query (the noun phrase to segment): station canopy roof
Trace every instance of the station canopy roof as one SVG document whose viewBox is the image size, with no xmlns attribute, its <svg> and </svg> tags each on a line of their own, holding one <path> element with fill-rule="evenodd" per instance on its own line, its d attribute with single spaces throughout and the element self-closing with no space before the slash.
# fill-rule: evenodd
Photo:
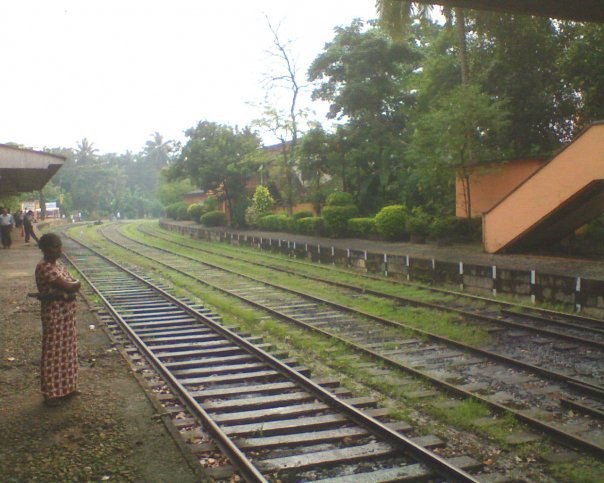
<svg viewBox="0 0 604 483">
<path fill-rule="evenodd" d="M 0 144 L 0 196 L 13 195 L 24 192 L 29 192 L 42 189 L 46 184 L 63 165 L 66 158 L 62 156 L 49 153 L 19 148 L 8 145 Z"/>
<path fill-rule="evenodd" d="M 423 3 L 436 4 L 451 7 L 457 7 L 481 10 L 485 10 L 542 16 L 564 20 L 604 23 L 604 5 L 602 0 L 419 0 L 419 3 Z"/>
</svg>

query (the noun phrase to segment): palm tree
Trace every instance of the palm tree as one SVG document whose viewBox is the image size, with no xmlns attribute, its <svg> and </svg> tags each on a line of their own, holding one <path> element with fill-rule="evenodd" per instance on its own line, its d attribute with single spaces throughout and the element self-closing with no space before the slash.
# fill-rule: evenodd
<svg viewBox="0 0 604 483">
<path fill-rule="evenodd" d="M 162 135 L 155 131 L 151 136 L 150 140 L 146 141 L 144 149 L 144 154 L 151 166 L 155 168 L 161 168 L 168 165 L 175 148 L 173 141 L 165 141 Z"/>
<path fill-rule="evenodd" d="M 83 138 L 77 145 L 77 149 L 75 153 L 75 162 L 83 164 L 88 164 L 95 160 L 96 158 L 97 149 L 93 147 L 93 143 L 89 142 L 87 138 Z"/>
</svg>

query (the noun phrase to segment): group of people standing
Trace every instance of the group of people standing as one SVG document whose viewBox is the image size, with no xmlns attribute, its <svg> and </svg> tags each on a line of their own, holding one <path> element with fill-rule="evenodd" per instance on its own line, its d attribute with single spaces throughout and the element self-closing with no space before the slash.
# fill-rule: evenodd
<svg viewBox="0 0 604 483">
<path fill-rule="evenodd" d="M 34 231 L 33 225 L 34 221 L 34 214 L 32 210 L 30 210 L 24 213 L 19 210 L 13 215 L 7 208 L 2 208 L 0 215 L 0 229 L 3 249 L 7 249 L 10 248 L 12 244 L 12 232 L 14 227 L 21 230 L 21 236 L 25 238 L 25 243 L 29 243 L 31 237 L 39 244 L 39 240 Z"/>
</svg>

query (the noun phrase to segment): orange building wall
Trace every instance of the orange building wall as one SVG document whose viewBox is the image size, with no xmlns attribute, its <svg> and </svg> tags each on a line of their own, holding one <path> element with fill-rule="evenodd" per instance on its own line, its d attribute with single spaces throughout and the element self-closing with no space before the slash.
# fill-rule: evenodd
<svg viewBox="0 0 604 483">
<path fill-rule="evenodd" d="M 516 187 L 541 167 L 545 161 L 538 158 L 531 158 L 527 159 L 515 160 L 499 164 L 487 164 L 475 167 L 470 174 L 471 214 L 473 218 L 482 216 L 483 213 L 488 211 L 497 203 L 505 197 Z M 464 192 L 461 180 L 456 178 L 456 217 L 467 217 Z"/>
<path fill-rule="evenodd" d="M 527 232 L 537 223 L 594 180 L 604 180 L 604 122 L 599 122 L 588 128 L 533 176 L 522 184 L 483 217 L 483 246 L 488 253 L 496 253 L 520 235 Z"/>
</svg>

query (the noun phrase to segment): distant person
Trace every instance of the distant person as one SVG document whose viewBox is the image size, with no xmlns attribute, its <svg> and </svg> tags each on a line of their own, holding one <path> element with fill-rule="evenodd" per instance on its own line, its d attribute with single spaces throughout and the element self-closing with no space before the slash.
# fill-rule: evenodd
<svg viewBox="0 0 604 483">
<path fill-rule="evenodd" d="M 23 219 L 23 223 L 25 234 L 25 243 L 30 243 L 30 237 L 33 238 L 39 245 L 39 240 L 34 231 L 33 224 L 34 218 L 34 214 L 32 210 L 29 210 Z"/>
<path fill-rule="evenodd" d="M 13 227 L 14 221 L 13 217 L 6 208 L 2 208 L 0 216 L 0 227 L 2 243 L 4 249 L 10 248 L 12 244 L 11 232 Z"/>
<path fill-rule="evenodd" d="M 20 210 L 18 210 L 14 215 L 15 228 L 21 233 L 21 237 L 25 236 L 24 235 L 23 222 L 24 213 Z"/>
<path fill-rule="evenodd" d="M 55 406 L 77 394 L 78 363 L 77 359 L 76 306 L 75 296 L 81 285 L 79 281 L 73 278 L 59 260 L 62 254 L 62 240 L 57 234 L 47 233 L 40 238 L 39 246 L 43 253 L 43 259 L 36 265 L 35 276 L 38 293 L 38 297 L 41 303 L 42 339 L 41 377 L 41 389 L 46 406 Z"/>
</svg>

